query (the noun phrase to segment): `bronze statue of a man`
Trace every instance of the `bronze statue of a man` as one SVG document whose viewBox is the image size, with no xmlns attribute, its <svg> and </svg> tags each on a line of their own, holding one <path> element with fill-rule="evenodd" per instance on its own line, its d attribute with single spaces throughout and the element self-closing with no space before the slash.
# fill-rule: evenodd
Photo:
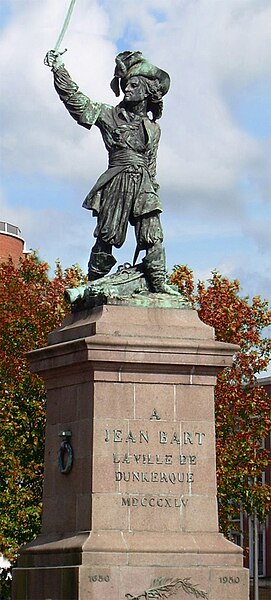
<svg viewBox="0 0 271 600">
<path fill-rule="evenodd" d="M 156 159 L 161 130 L 157 121 L 162 115 L 163 105 L 162 97 L 168 92 L 170 84 L 169 75 L 145 59 L 141 52 L 123 52 L 117 55 L 115 72 L 111 87 L 116 96 L 120 96 L 120 86 L 124 94 L 123 100 L 115 107 L 102 103 L 93 101 L 81 92 L 65 68 L 59 53 L 52 50 L 46 54 L 46 64 L 52 68 L 55 88 L 68 111 L 78 124 L 90 129 L 94 124 L 100 129 L 109 157 L 108 169 L 99 178 L 85 199 L 82 207 L 92 210 L 97 219 L 97 223 L 94 233 L 96 241 L 91 251 L 88 267 L 88 277 L 90 282 L 108 274 L 116 260 L 112 254 L 112 247 L 120 248 L 124 243 L 129 222 L 134 226 L 137 245 L 135 256 L 143 249 L 146 253 L 143 262 L 145 275 L 153 292 L 170 292 L 170 288 L 165 284 L 166 271 L 162 229 L 159 216 L 162 210 L 156 179 Z"/>
</svg>

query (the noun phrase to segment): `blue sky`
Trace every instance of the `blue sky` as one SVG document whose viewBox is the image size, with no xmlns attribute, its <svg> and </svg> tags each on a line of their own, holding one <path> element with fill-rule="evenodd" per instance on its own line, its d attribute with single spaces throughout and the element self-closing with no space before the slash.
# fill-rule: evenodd
<svg viewBox="0 0 271 600">
<path fill-rule="evenodd" d="M 177 263 L 189 264 L 198 278 L 207 279 L 214 268 L 231 278 L 239 278 L 245 296 L 259 294 L 270 299 L 271 211 L 270 207 L 271 67 L 270 38 L 271 0 L 129 0 L 77 0 L 71 22 L 63 43 L 66 66 L 83 91 L 94 99 L 116 104 L 116 100 L 108 86 L 113 74 L 115 54 L 126 49 L 140 49 L 153 62 L 171 74 L 172 86 L 165 100 L 164 114 L 160 122 L 162 133 L 158 159 L 158 178 L 164 208 L 163 219 L 168 268 Z M 50 70 L 43 65 L 44 54 L 56 43 L 70 0 L 1 0 L 0 14 L 1 148 L 0 217 L 20 227 L 28 248 L 35 248 L 52 267 L 57 257 L 65 267 L 78 262 L 85 271 L 96 220 L 81 206 L 83 199 L 106 166 L 106 153 L 97 130 L 85 131 L 71 119 L 54 92 Z M 131 261 L 134 250 L 133 231 L 130 231 L 125 246 L 115 254 L 119 262 Z"/>
</svg>

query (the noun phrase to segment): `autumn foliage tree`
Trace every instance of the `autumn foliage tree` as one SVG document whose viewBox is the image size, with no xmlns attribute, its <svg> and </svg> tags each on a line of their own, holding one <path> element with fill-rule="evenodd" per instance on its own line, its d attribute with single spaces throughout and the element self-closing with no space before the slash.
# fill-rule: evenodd
<svg viewBox="0 0 271 600">
<path fill-rule="evenodd" d="M 271 339 L 264 335 L 267 326 L 271 324 L 271 312 L 266 301 L 256 295 L 250 303 L 248 297 L 242 298 L 240 294 L 240 286 L 238 280 L 230 281 L 214 270 L 211 279 L 206 283 L 199 281 L 195 289 L 192 270 L 185 266 L 175 266 L 171 279 L 172 283 L 176 284 L 183 295 L 189 299 L 193 307 L 197 309 L 200 319 L 205 323 L 215 328 L 216 340 L 237 344 L 241 347 L 234 357 L 233 366 L 224 370 L 218 377 L 215 395 L 217 467 L 219 511 L 220 528 L 227 537 L 233 526 L 233 520 L 241 510 L 251 514 L 256 512 L 261 522 L 271 507 L 271 486 L 262 483 L 262 474 L 268 465 L 269 460 L 268 453 L 262 446 L 262 441 L 270 434 L 270 400 L 262 386 L 257 385 L 256 376 L 269 365 L 271 351 Z"/>
<path fill-rule="evenodd" d="M 1 552 L 12 561 L 16 556 L 19 547 L 34 538 L 39 532 L 40 524 L 44 450 L 45 408 L 45 392 L 42 380 L 30 371 L 26 353 L 31 350 L 47 345 L 47 334 L 61 323 L 69 308 L 62 296 L 66 286 L 72 287 L 81 284 L 83 277 L 78 267 L 71 267 L 63 273 L 58 263 L 54 278 L 48 277 L 48 264 L 40 261 L 35 253 L 22 258 L 17 268 L 11 259 L 4 263 L 0 263 L 0 303 L 1 307 L 0 320 L 0 410 L 1 418 L 0 493 L 1 497 L 0 520 L 0 534 Z"/>
</svg>

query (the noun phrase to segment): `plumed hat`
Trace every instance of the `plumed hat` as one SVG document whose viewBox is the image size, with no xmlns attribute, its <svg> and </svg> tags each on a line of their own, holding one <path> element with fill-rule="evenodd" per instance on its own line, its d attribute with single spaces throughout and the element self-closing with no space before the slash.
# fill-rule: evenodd
<svg viewBox="0 0 271 600">
<path fill-rule="evenodd" d="M 146 59 L 140 51 L 126 51 L 117 55 L 115 60 L 116 64 L 114 73 L 114 77 L 111 82 L 111 88 L 117 97 L 120 95 L 120 87 L 124 91 L 128 79 L 134 76 L 143 76 L 149 79 L 159 81 L 161 95 L 163 96 L 168 92 L 170 85 L 170 77 L 166 72 L 153 65 Z"/>
</svg>

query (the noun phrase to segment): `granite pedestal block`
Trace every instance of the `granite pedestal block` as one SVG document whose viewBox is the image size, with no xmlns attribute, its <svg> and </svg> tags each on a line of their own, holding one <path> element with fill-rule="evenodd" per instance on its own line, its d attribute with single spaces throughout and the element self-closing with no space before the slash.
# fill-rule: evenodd
<svg viewBox="0 0 271 600">
<path fill-rule="evenodd" d="M 214 341 L 214 330 L 200 321 L 196 311 L 190 309 L 150 308 L 107 305 L 69 316 L 60 329 L 49 335 L 49 347 L 30 353 L 32 369 L 45 379 L 47 392 L 47 413 L 42 531 L 40 536 L 22 549 L 17 568 L 14 572 L 13 600 L 115 600 L 174 597 L 178 600 L 201 598 L 209 600 L 248 600 L 248 571 L 242 567 L 242 550 L 225 539 L 218 531 L 215 464 L 214 393 L 217 373 L 232 362 L 235 346 Z"/>
</svg>

